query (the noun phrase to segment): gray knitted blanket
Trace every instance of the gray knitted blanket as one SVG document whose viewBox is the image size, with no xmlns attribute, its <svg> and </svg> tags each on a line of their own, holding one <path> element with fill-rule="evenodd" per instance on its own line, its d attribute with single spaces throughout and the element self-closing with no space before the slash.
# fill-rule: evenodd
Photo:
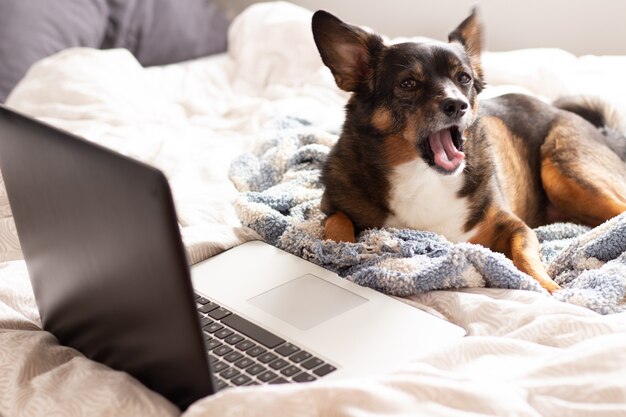
<svg viewBox="0 0 626 417">
<path fill-rule="evenodd" d="M 319 180 L 321 166 L 337 137 L 329 133 L 313 129 L 296 122 L 289 122 L 259 144 L 253 153 L 240 156 L 231 164 L 230 179 L 241 193 L 236 203 L 237 213 L 243 225 L 253 229 L 269 243 L 330 270 L 357 283 L 393 295 L 402 296 L 436 290 L 470 287 L 489 287 L 528 290 L 547 293 L 532 278 L 516 269 L 508 258 L 480 246 L 467 243 L 452 244 L 440 235 L 424 231 L 388 228 L 367 230 L 360 234 L 356 243 L 338 243 L 323 240 L 322 214 L 319 207 L 323 188 Z M 626 311 L 626 213 L 594 229 L 565 223 L 549 225 L 535 229 L 541 243 L 542 258 L 550 275 L 563 289 L 553 295 L 556 299 L 586 307 L 602 314 Z"/>
</svg>

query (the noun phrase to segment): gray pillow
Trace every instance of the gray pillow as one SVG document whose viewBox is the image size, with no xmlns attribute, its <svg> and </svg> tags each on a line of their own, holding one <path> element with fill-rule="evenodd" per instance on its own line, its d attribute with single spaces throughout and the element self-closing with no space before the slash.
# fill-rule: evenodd
<svg viewBox="0 0 626 417">
<path fill-rule="evenodd" d="M 168 64 L 224 51 L 226 50 L 226 41 L 229 22 L 225 14 L 214 1 L 208 0 L 109 0 L 110 12 L 110 26 L 102 48 L 121 47 L 129 49 L 144 66 Z"/>
<path fill-rule="evenodd" d="M 12 89 L 34 62 L 67 48 L 80 46 L 98 48 L 120 47 L 129 49 L 143 65 L 162 65 L 190 59 L 226 50 L 226 40 L 229 21 L 213 0 L 0 0 L 0 102 L 4 102 Z"/>
<path fill-rule="evenodd" d="M 100 47 L 106 32 L 108 9 L 106 0 L 0 0 L 0 102 L 4 102 L 14 85 L 23 77 L 30 66 L 38 60 L 67 48 L 77 46 Z"/>
</svg>

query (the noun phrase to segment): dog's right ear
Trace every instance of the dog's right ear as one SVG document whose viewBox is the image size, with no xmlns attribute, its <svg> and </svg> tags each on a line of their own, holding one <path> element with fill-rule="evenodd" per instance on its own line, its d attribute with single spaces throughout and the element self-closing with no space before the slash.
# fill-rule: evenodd
<svg viewBox="0 0 626 417">
<path fill-rule="evenodd" d="M 484 78 L 481 63 L 482 41 L 481 25 L 478 19 L 478 8 L 474 7 L 470 15 L 453 31 L 448 36 L 450 42 L 456 42 L 460 44 L 465 48 L 473 70 L 475 79 L 474 86 L 479 94 L 485 86 Z"/>
<path fill-rule="evenodd" d="M 381 38 L 375 34 L 371 34 L 358 27 L 347 24 L 328 12 L 319 10 L 312 17 L 312 29 L 315 42 L 324 63 L 331 71 L 339 88 L 351 92 L 357 91 L 361 86 L 373 86 L 373 72 L 372 63 L 373 57 L 383 49 L 384 45 Z"/>
</svg>

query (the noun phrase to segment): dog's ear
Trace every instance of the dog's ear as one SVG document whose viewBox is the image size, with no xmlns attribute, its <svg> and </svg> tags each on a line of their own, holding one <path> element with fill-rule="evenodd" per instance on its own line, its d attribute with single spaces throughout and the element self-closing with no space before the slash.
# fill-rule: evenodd
<svg viewBox="0 0 626 417">
<path fill-rule="evenodd" d="M 467 18 L 454 30 L 448 35 L 449 43 L 458 42 L 465 48 L 473 70 L 475 80 L 474 84 L 478 93 L 485 87 L 484 78 L 480 60 L 482 47 L 482 41 L 481 26 L 479 22 L 477 8 L 475 7 Z"/>
<path fill-rule="evenodd" d="M 312 17 L 312 29 L 315 42 L 324 64 L 329 67 L 338 86 L 345 91 L 353 92 L 364 86 L 372 86 L 373 82 L 373 59 L 384 47 L 382 40 L 379 36 L 369 33 L 358 27 L 347 24 L 328 12 L 319 10 Z"/>
</svg>

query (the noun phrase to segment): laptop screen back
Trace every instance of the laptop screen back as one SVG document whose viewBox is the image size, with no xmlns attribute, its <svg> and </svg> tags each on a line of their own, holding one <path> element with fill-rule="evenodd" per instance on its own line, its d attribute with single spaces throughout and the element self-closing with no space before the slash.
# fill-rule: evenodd
<svg viewBox="0 0 626 417">
<path fill-rule="evenodd" d="M 96 145 L 0 107 L 0 166 L 44 328 L 54 334 L 61 343 L 75 348 L 90 358 L 133 375 L 148 387 L 160 393 L 184 409 L 193 401 L 214 392 L 207 357 L 199 328 L 186 257 L 181 240 L 170 190 L 167 181 L 160 171 Z"/>
</svg>

